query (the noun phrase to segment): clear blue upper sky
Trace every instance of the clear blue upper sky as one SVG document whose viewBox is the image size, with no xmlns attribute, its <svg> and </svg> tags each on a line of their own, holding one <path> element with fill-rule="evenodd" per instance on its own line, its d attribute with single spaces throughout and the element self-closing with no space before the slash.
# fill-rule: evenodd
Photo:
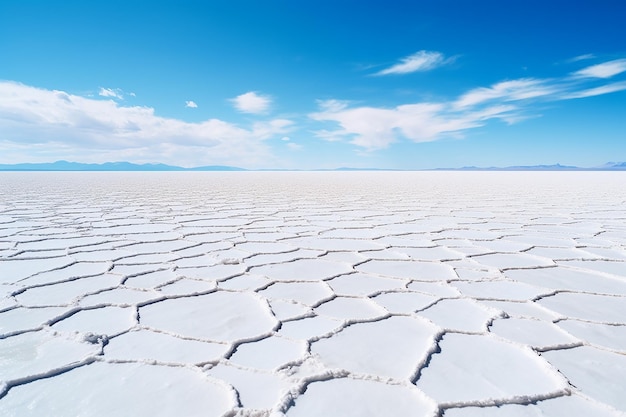
<svg viewBox="0 0 626 417">
<path fill-rule="evenodd" d="M 398 1 L 277 1 L 1 0 L 0 5 L 0 163 L 69 161 L 88 162 L 122 161 L 167 163 L 184 166 L 231 165 L 249 168 L 333 168 L 342 166 L 411 169 L 442 167 L 559 164 L 593 166 L 626 159 L 626 0 Z"/>
</svg>

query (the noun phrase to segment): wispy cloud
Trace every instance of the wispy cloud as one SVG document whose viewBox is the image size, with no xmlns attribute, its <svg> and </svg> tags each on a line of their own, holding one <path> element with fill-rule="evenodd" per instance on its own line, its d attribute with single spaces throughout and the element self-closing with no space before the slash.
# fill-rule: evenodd
<svg viewBox="0 0 626 417">
<path fill-rule="evenodd" d="M 626 82 L 618 82 L 602 86 L 579 91 L 574 92 L 567 94 L 562 97 L 564 99 L 568 99 L 583 98 L 601 95 L 626 90 Z"/>
<path fill-rule="evenodd" d="M 453 58 L 446 59 L 441 52 L 422 50 L 401 59 L 399 63 L 375 73 L 374 75 L 379 75 L 406 74 L 415 72 L 428 71 L 436 68 L 451 62 Z"/>
<path fill-rule="evenodd" d="M 601 78 L 609 78 L 626 71 L 626 59 L 619 59 L 587 67 L 581 70 L 575 72 L 573 75 L 580 77 Z"/>
<path fill-rule="evenodd" d="M 230 100 L 238 111 L 245 113 L 258 114 L 262 114 L 267 112 L 271 104 L 271 98 L 267 96 L 258 94 L 255 92 L 247 92 L 236 97 Z"/>
<path fill-rule="evenodd" d="M 185 107 L 190 108 L 196 108 L 199 106 L 193 101 L 187 101 L 186 100 Z"/>
<path fill-rule="evenodd" d="M 500 82 L 489 87 L 483 87 L 474 89 L 462 95 L 454 104 L 455 107 L 462 108 L 479 104 L 489 101 L 514 101 L 546 96 L 555 93 L 557 88 L 546 80 L 541 80 L 529 78 Z"/>
<path fill-rule="evenodd" d="M 122 100 L 124 99 L 122 90 L 117 88 L 116 89 L 106 88 L 100 87 L 98 95 L 104 97 L 116 98 L 117 99 Z M 134 96 L 134 92 L 132 95 Z"/>
<path fill-rule="evenodd" d="M 571 63 L 580 61 L 585 60 L 587 60 L 595 58 L 595 55 L 593 54 L 584 54 L 572 58 L 567 61 Z"/>
<path fill-rule="evenodd" d="M 191 123 L 176 119 L 157 116 L 153 108 L 136 106 L 123 106 L 112 100 L 99 100 L 74 95 L 61 91 L 41 89 L 13 82 L 0 81 L 0 129 L 3 133 L 0 139 L 0 161 L 11 162 L 9 158 L 16 157 L 23 161 L 68 159 L 73 155 L 82 162 L 100 162 L 123 159 L 141 162 L 168 162 L 190 166 L 215 163 L 238 164 L 246 166 L 256 166 L 267 164 L 272 158 L 265 140 L 274 137 L 282 137 L 291 130 L 293 123 L 285 119 L 269 119 L 244 127 L 218 119 L 211 119 L 196 123 Z"/>
<path fill-rule="evenodd" d="M 541 103 L 594 96 L 626 90 L 626 81 L 620 81 L 598 86 L 598 79 L 608 78 L 626 71 L 626 59 L 620 59 L 588 67 L 575 73 L 558 78 L 523 78 L 499 82 L 487 87 L 474 88 L 448 101 L 413 103 L 387 108 L 364 106 L 351 106 L 349 102 L 334 99 L 318 102 L 319 110 L 308 115 L 311 119 L 325 123 L 325 128 L 314 132 L 318 138 L 329 141 L 347 141 L 368 151 L 385 148 L 402 138 L 417 142 L 433 141 L 448 137 L 462 138 L 468 130 L 478 128 L 495 119 L 511 124 L 537 116 L 536 104 Z"/>
<path fill-rule="evenodd" d="M 333 131 L 325 130 L 317 133 L 319 138 L 335 140 L 348 138 L 352 144 L 371 150 L 386 148 L 400 137 L 404 137 L 415 142 L 425 142 L 437 140 L 444 136 L 453 136 L 458 137 L 461 132 L 484 125 L 485 121 L 496 118 L 505 119 L 514 114 L 515 106 L 496 105 L 484 108 L 458 112 L 454 110 L 452 104 L 440 103 L 419 103 L 398 106 L 389 109 L 370 107 L 349 108 L 336 111 L 323 110 L 309 115 L 313 119 L 319 121 L 330 121 L 338 123 L 340 128 Z"/>
</svg>

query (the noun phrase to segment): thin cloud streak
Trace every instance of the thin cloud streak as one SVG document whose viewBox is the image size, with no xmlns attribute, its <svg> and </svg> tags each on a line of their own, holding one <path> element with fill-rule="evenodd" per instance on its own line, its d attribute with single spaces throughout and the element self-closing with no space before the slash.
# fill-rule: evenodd
<svg viewBox="0 0 626 417">
<path fill-rule="evenodd" d="M 388 68 L 382 70 L 374 74 L 378 76 L 397 74 L 404 74 L 427 71 L 431 70 L 451 62 L 452 58 L 446 59 L 441 52 L 421 50 L 409 56 L 402 58 L 400 62 Z"/>
<path fill-rule="evenodd" d="M 572 75 L 580 77 L 599 78 L 610 78 L 621 73 L 626 72 L 626 59 L 619 59 L 587 67 L 581 70 L 577 71 Z"/>
</svg>

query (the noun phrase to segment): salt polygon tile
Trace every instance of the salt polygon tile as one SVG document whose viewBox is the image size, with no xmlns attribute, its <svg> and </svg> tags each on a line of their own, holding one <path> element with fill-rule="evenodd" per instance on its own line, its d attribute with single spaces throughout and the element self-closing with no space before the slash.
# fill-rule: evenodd
<svg viewBox="0 0 626 417">
<path fill-rule="evenodd" d="M 410 283 L 407 287 L 409 290 L 433 295 L 441 297 L 457 297 L 461 294 L 457 289 L 446 283 L 424 282 L 415 281 Z"/>
<path fill-rule="evenodd" d="M 504 269 L 533 268 L 549 266 L 554 266 L 555 264 L 551 259 L 522 253 L 495 253 L 497 254 L 476 255 L 471 258 L 483 265 L 496 267 L 502 270 Z"/>
<path fill-rule="evenodd" d="M 355 269 L 361 272 L 396 278 L 400 278 L 421 281 L 444 281 L 457 278 L 452 268 L 442 263 L 436 262 L 404 261 L 380 261 L 372 260 L 359 265 Z"/>
<path fill-rule="evenodd" d="M 384 245 L 364 239 L 350 239 L 328 238 L 304 237 L 285 240 L 283 242 L 297 247 L 327 251 L 359 251 L 368 250 L 385 249 Z"/>
<path fill-rule="evenodd" d="M 586 417 L 590 416 L 607 417 L 615 417 L 622 416 L 623 414 L 603 404 L 585 399 L 577 395 L 563 396 L 538 402 L 531 404 L 502 404 L 497 406 L 485 407 L 471 407 L 453 408 L 445 410 L 443 417 L 545 417 L 566 415 L 573 417 Z"/>
<path fill-rule="evenodd" d="M 608 277 L 592 271 L 579 270 L 561 266 L 553 268 L 530 270 L 513 270 L 505 272 L 505 276 L 515 281 L 557 290 L 566 290 L 597 293 L 626 295 L 626 281 L 615 277 Z"/>
<path fill-rule="evenodd" d="M 184 227 L 177 230 L 182 234 L 185 234 L 185 240 L 192 242 L 213 243 L 236 239 L 241 238 L 242 234 L 238 232 L 229 231 L 224 231 L 220 232 L 216 231 L 206 233 L 206 228 L 194 228 Z"/>
<path fill-rule="evenodd" d="M 309 340 L 323 336 L 335 331 L 341 327 L 343 322 L 340 320 L 322 316 L 315 316 L 284 322 L 278 332 L 279 335 L 294 339 Z"/>
<path fill-rule="evenodd" d="M 419 378 L 416 382 L 417 387 L 439 403 L 448 405 L 477 403 L 475 405 L 484 405 L 490 403 L 498 404 L 510 399 L 518 398 L 522 396 L 540 396 L 563 391 L 567 386 L 567 382 L 541 358 L 529 349 L 523 349 L 492 337 L 449 333 L 443 336 L 443 340 L 439 342 L 440 352 L 433 355 L 428 367 L 422 369 Z"/>
<path fill-rule="evenodd" d="M 226 365 L 220 364 L 206 372 L 211 376 L 224 381 L 232 386 L 237 392 L 239 401 L 244 409 L 259 410 L 264 410 L 271 409 L 286 394 L 290 387 L 290 385 L 276 374 L 255 371 L 250 369 L 243 369 Z M 252 411 L 249 415 L 255 415 Z"/>
<path fill-rule="evenodd" d="M 271 282 L 266 277 L 253 274 L 246 273 L 217 283 L 218 288 L 236 291 L 253 291 L 267 286 Z"/>
<path fill-rule="evenodd" d="M 261 299 L 248 293 L 219 291 L 206 295 L 169 299 L 139 308 L 140 324 L 154 329 L 166 331 L 181 336 L 219 342 L 230 342 L 262 335 L 272 331 L 277 322 L 266 304 L 262 303 Z"/>
<path fill-rule="evenodd" d="M 276 318 L 281 321 L 288 320 L 300 317 L 304 315 L 312 313 L 312 310 L 308 307 L 297 303 L 292 301 L 278 300 L 273 300 L 268 302 Z"/>
<path fill-rule="evenodd" d="M 257 341 L 238 345 L 234 353 L 229 357 L 230 362 L 242 367 L 271 371 L 288 363 L 296 361 L 303 358 L 307 353 L 307 346 L 305 342 L 286 339 L 281 337 L 273 336 Z"/>
<path fill-rule="evenodd" d="M 244 243 L 240 243 L 236 245 L 236 248 L 253 254 L 270 254 L 283 253 L 293 251 L 298 249 L 292 245 L 284 243 L 278 242 L 246 242 Z"/>
<path fill-rule="evenodd" d="M 323 232 L 319 235 L 325 238 L 355 239 L 376 239 L 385 235 L 385 232 L 368 227 L 366 228 L 354 228 L 346 229 L 348 228 L 335 229 Z"/>
<path fill-rule="evenodd" d="M 216 283 L 209 281 L 182 278 L 170 284 L 165 285 L 158 288 L 159 294 L 167 296 L 186 296 L 204 294 L 217 288 Z"/>
<path fill-rule="evenodd" d="M 286 417 L 307 417 L 332 415 L 370 417 L 410 415 L 422 416 L 435 415 L 437 408 L 433 401 L 427 398 L 418 390 L 411 386 L 399 385 L 389 385 L 373 381 L 363 380 L 354 380 L 346 378 L 339 378 L 326 381 L 313 382 L 307 386 L 305 393 L 296 398 L 293 406 L 286 411 Z"/>
<path fill-rule="evenodd" d="M 444 299 L 418 313 L 419 316 L 430 320 L 437 325 L 445 329 L 450 330 L 468 332 L 483 332 L 487 330 L 487 323 L 493 318 L 499 315 L 499 311 L 491 309 L 480 304 L 473 300 L 463 299 Z"/>
<path fill-rule="evenodd" d="M 423 320 L 407 317 L 392 317 L 371 323 L 359 323 L 351 325 L 329 338 L 319 340 L 311 344 L 311 353 L 318 356 L 325 365 L 332 369 L 344 369 L 355 373 L 402 379 L 406 379 L 411 377 L 419 363 L 424 360 L 427 353 L 434 345 L 434 337 L 439 328 Z"/>
<path fill-rule="evenodd" d="M 492 252 L 498 252 L 515 253 L 524 251 L 526 253 L 530 253 L 526 251 L 532 248 L 532 244 L 517 241 L 505 239 L 495 239 L 497 240 L 481 241 L 480 244 L 481 248 L 485 248 Z"/>
<path fill-rule="evenodd" d="M 53 324 L 53 329 L 57 331 L 71 332 L 85 334 L 103 335 L 112 336 L 126 331 L 135 326 L 136 322 L 136 311 L 134 308 L 109 306 L 90 309 L 81 310 L 70 316 Z"/>
<path fill-rule="evenodd" d="M 132 244 L 121 247 L 121 249 L 130 251 L 139 254 L 147 255 L 168 253 L 174 251 L 183 249 L 194 245 L 194 243 L 183 240 L 171 240 L 167 241 L 145 242 Z"/>
<path fill-rule="evenodd" d="M 338 251 L 332 251 L 334 252 L 329 252 L 324 255 L 319 256 L 320 259 L 327 261 L 337 262 L 344 263 L 350 265 L 355 265 L 362 262 L 368 258 L 364 253 L 360 252 Z"/>
<path fill-rule="evenodd" d="M 471 297 L 483 299 L 490 299 L 510 301 L 524 301 L 531 300 L 540 295 L 550 293 L 551 290 L 518 282 L 506 280 L 499 280 L 497 281 L 485 281 L 463 282 L 459 281 L 451 282 L 450 285 L 458 289 L 464 295 Z"/>
<path fill-rule="evenodd" d="M 528 318 L 548 321 L 550 322 L 559 318 L 559 315 L 551 310 L 547 309 L 532 301 L 503 301 L 481 300 L 481 304 L 504 312 L 507 316 L 517 318 Z"/>
<path fill-rule="evenodd" d="M 105 360 L 142 361 L 146 362 L 155 361 L 166 363 L 195 364 L 219 360 L 230 347 L 227 345 L 180 338 L 168 334 L 155 332 L 147 330 L 138 330 L 122 334 L 111 339 L 104 349 Z"/>
<path fill-rule="evenodd" d="M 342 275 L 326 282 L 337 295 L 360 296 L 365 296 L 380 291 L 386 291 L 396 289 L 404 288 L 408 281 L 404 279 L 395 279 L 360 273 Z"/>
<path fill-rule="evenodd" d="M 588 252 L 598 257 L 604 258 L 608 260 L 626 261 L 626 252 L 624 249 L 612 248 L 588 248 Z"/>
<path fill-rule="evenodd" d="M 543 352 L 542 356 L 558 369 L 570 382 L 584 394 L 609 405 L 621 411 L 626 413 L 626 387 L 623 383 L 623 377 L 626 373 L 626 356 L 621 354 L 609 352 L 588 346 L 582 346 L 575 348 Z"/>
<path fill-rule="evenodd" d="M 6 338 L 0 340 L 0 387 L 12 381 L 24 379 L 28 381 L 29 377 L 40 377 L 54 374 L 54 370 L 59 370 L 98 354 L 101 348 L 100 344 L 93 344 L 82 341 L 77 338 L 70 338 L 60 337 L 49 332 L 39 331 L 26 333 Z M 0 398 L 0 410 L 8 409 L 4 400 Z"/>
<path fill-rule="evenodd" d="M 551 296 L 542 298 L 536 302 L 542 306 L 551 310 L 561 315 L 566 318 L 573 318 L 597 322 L 622 324 L 626 325 L 626 297 L 611 296 L 581 293 L 558 293 Z"/>
<path fill-rule="evenodd" d="M 316 314 L 343 320 L 356 320 L 371 319 L 387 315 L 387 311 L 372 301 L 366 298 L 337 297 L 322 304 L 314 309 Z"/>
<path fill-rule="evenodd" d="M 152 253 L 148 250 L 146 253 L 125 257 L 115 261 L 115 265 L 137 265 L 144 266 L 147 264 L 155 264 L 161 266 L 165 263 L 172 261 L 180 257 L 166 250 L 163 252 L 158 252 Z"/>
<path fill-rule="evenodd" d="M 489 328 L 490 332 L 502 337 L 519 343 L 526 344 L 534 348 L 541 349 L 555 349 L 567 347 L 580 343 L 580 341 L 552 323 L 547 321 L 520 318 L 496 319 Z"/>
<path fill-rule="evenodd" d="M 461 280 L 467 281 L 471 281 L 492 280 L 501 276 L 501 273 L 498 271 L 479 269 L 471 268 L 455 268 L 455 271 Z"/>
<path fill-rule="evenodd" d="M 222 263 L 209 266 L 190 267 L 178 268 L 175 270 L 179 276 L 195 279 L 210 281 L 222 281 L 242 274 L 246 272 L 246 266 L 238 263 L 232 264 L 220 264 Z"/>
<path fill-rule="evenodd" d="M 576 320 L 561 320 L 555 325 L 587 343 L 618 351 L 626 354 L 626 325 L 612 325 L 606 324 L 585 322 Z"/>
<path fill-rule="evenodd" d="M 68 256 L 60 257 L 42 259 L 30 259 L 26 260 L 16 259 L 0 259 L 0 283 L 15 283 L 32 276 L 36 274 L 68 266 L 74 263 L 74 259 Z"/>
<path fill-rule="evenodd" d="M 96 294 L 86 296 L 81 299 L 79 304 L 84 307 L 101 305 L 104 304 L 109 304 L 121 306 L 130 306 L 145 302 L 149 300 L 153 300 L 162 297 L 162 295 L 155 291 L 142 291 L 129 288 L 116 288 L 114 289 L 102 291 Z"/>
<path fill-rule="evenodd" d="M 563 265 L 585 269 L 602 273 L 609 274 L 622 278 L 626 278 L 626 261 L 599 260 L 583 261 L 573 260 L 575 261 L 560 261 L 558 265 Z"/>
<path fill-rule="evenodd" d="M 443 247 L 427 248 L 403 248 L 393 247 L 392 250 L 402 253 L 415 260 L 432 261 L 461 259 L 465 256 L 463 253 Z"/>
<path fill-rule="evenodd" d="M 600 257 L 585 250 L 572 247 L 571 248 L 549 247 L 534 247 L 526 252 L 526 253 L 538 256 L 546 257 L 554 260 L 583 259 L 597 259 Z"/>
<path fill-rule="evenodd" d="M 78 262 L 66 267 L 44 272 L 32 277 L 22 283 L 30 286 L 33 285 L 42 285 L 66 281 L 79 278 L 92 277 L 105 274 L 107 272 L 111 269 L 111 263 L 107 262 Z"/>
<path fill-rule="evenodd" d="M 37 328 L 65 312 L 68 308 L 62 307 L 28 308 L 17 307 L 0 313 L 0 335 L 6 335 L 8 334 Z"/>
<path fill-rule="evenodd" d="M 110 274 L 105 275 L 79 279 L 38 287 L 30 288 L 15 297 L 21 305 L 29 307 L 56 306 L 66 306 L 76 304 L 84 295 L 97 292 L 106 289 L 111 289 L 119 286 L 120 277 Z"/>
<path fill-rule="evenodd" d="M 250 266 L 256 266 L 288 262 L 303 258 L 316 258 L 324 253 L 320 251 L 301 249 L 292 249 L 292 251 L 284 253 L 253 255 L 243 260 L 244 264 Z"/>
<path fill-rule="evenodd" d="M 422 309 L 432 304 L 439 299 L 439 297 L 415 292 L 401 291 L 399 292 L 385 292 L 372 298 L 372 300 L 392 314 L 409 314 Z"/>
<path fill-rule="evenodd" d="M 106 227 L 103 231 L 106 236 L 125 235 L 140 235 L 153 233 L 166 232 L 172 231 L 174 228 L 173 224 L 142 223 L 144 224 L 123 225 Z M 94 232 L 98 236 L 99 229 L 95 227 Z"/>
<path fill-rule="evenodd" d="M 259 294 L 270 299 L 279 299 L 295 301 L 305 305 L 313 305 L 323 300 L 331 298 L 335 295 L 326 284 L 319 282 L 278 282 L 271 285 L 265 289 L 259 292 Z"/>
<path fill-rule="evenodd" d="M 382 249 L 384 250 L 362 251 L 358 252 L 367 259 L 380 260 L 409 260 L 410 258 L 408 255 L 399 251 L 388 249 Z"/>
<path fill-rule="evenodd" d="M 220 263 L 220 260 L 216 257 L 209 253 L 197 256 L 180 258 L 171 262 L 179 268 L 203 267 L 215 265 Z"/>
<path fill-rule="evenodd" d="M 0 401 L 5 416 L 12 417 L 52 415 L 60 417 L 82 416 L 89 417 L 96 417 L 109 415 L 158 416 L 184 415 L 190 417 L 221 416 L 236 405 L 236 399 L 226 385 L 212 381 L 199 371 L 183 367 L 158 366 L 134 363 L 114 364 L 97 362 L 50 378 L 40 380 L 24 385 L 12 388 L 8 395 Z"/>
<path fill-rule="evenodd" d="M 293 238 L 298 236 L 291 233 L 286 233 L 282 231 L 271 231 L 263 232 L 244 232 L 244 236 L 248 241 L 267 242 L 274 242 L 279 241 L 282 239 Z"/>
<path fill-rule="evenodd" d="M 21 242 L 16 245 L 17 249 L 26 251 L 33 250 L 63 249 L 67 249 L 103 243 L 113 239 L 91 236 L 68 236 L 64 238 L 51 237 L 43 240 L 39 239 L 29 242 Z M 53 236 L 55 230 L 51 230 L 49 234 Z"/>
<path fill-rule="evenodd" d="M 292 262 L 255 267 L 250 270 L 253 273 L 264 275 L 271 279 L 279 281 L 318 281 L 336 276 L 353 271 L 352 267 L 347 264 L 318 259 L 300 259 Z"/>
<path fill-rule="evenodd" d="M 167 269 L 168 270 L 150 271 L 152 272 L 141 273 L 129 277 L 123 282 L 126 286 L 130 287 L 147 289 L 151 289 L 174 281 L 178 278 L 178 274 L 171 270 Z M 115 273 L 118 271 L 121 273 L 128 272 L 132 272 L 124 268 L 118 268 L 117 266 L 111 271 Z M 139 270 L 141 271 L 145 268 L 141 268 Z"/>
</svg>

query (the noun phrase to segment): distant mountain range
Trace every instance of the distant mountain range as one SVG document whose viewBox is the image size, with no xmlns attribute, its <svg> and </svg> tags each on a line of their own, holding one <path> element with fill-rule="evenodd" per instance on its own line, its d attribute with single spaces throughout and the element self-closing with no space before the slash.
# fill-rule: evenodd
<svg viewBox="0 0 626 417">
<path fill-rule="evenodd" d="M 163 164 L 136 164 L 128 162 L 109 162 L 101 164 L 91 164 L 63 161 L 58 161 L 51 163 L 32 163 L 10 164 L 0 164 L 0 171 L 249 171 L 238 167 L 216 165 L 187 168 Z M 626 171 L 626 162 L 609 162 L 600 166 L 587 168 L 557 164 L 551 165 L 518 166 L 498 167 L 480 167 L 470 166 L 459 168 L 447 168 L 427 169 L 431 171 L 553 171 Z M 320 169 L 315 171 L 386 171 L 386 169 L 374 168 L 358 168 L 342 167 L 334 169 Z M 390 169 L 389 171 L 398 171 Z"/>
<path fill-rule="evenodd" d="M 609 162 L 600 166 L 586 168 L 582 167 L 562 165 L 558 164 L 548 165 L 519 166 L 497 167 L 479 167 L 471 166 L 459 168 L 439 168 L 435 170 L 486 171 L 626 171 L 626 162 Z"/>
<path fill-rule="evenodd" d="M 230 166 L 207 166 L 188 168 L 163 164 L 136 164 L 128 162 L 109 162 L 101 164 L 91 164 L 63 161 L 57 161 L 52 163 L 33 163 L 11 164 L 0 164 L 0 171 L 244 171 L 244 169 Z"/>
</svg>

